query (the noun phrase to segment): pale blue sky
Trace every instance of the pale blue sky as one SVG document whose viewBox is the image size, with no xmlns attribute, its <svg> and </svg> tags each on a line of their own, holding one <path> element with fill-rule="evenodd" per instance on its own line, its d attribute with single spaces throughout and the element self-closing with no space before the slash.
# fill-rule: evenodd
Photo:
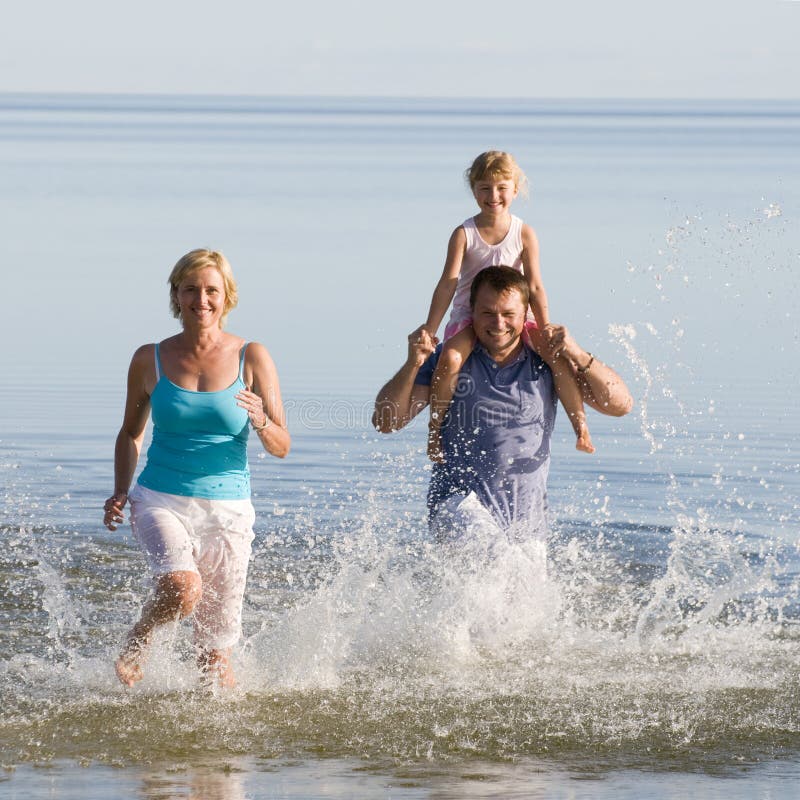
<svg viewBox="0 0 800 800">
<path fill-rule="evenodd" d="M 474 1 L 405 0 L 397 3 L 367 3 L 360 0 L 277 2 L 250 0 L 143 0 L 126 6 L 101 0 L 28 0 L 6 13 L 0 36 L 0 91 L 41 91 L 434 96 L 798 98 L 800 82 L 800 2 L 793 0 L 611 0 L 599 3 L 594 0 L 517 0 L 495 5 Z"/>
</svg>

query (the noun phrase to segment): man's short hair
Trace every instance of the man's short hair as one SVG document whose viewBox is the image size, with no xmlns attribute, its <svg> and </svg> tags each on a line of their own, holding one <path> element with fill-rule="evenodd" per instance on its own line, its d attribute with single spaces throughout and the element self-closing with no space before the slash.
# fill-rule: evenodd
<svg viewBox="0 0 800 800">
<path fill-rule="evenodd" d="M 503 265 L 487 267 L 480 271 L 473 280 L 470 292 L 470 307 L 474 308 L 476 297 L 478 292 L 482 286 L 487 285 L 499 294 L 509 291 L 518 291 L 526 309 L 530 301 L 529 287 L 525 277 L 520 271 Z"/>
</svg>

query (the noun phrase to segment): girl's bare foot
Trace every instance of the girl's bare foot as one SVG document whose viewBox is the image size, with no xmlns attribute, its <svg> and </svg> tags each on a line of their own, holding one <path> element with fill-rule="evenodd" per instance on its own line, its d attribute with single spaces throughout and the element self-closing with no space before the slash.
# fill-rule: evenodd
<svg viewBox="0 0 800 800">
<path fill-rule="evenodd" d="M 595 448 L 592 443 L 588 428 L 585 424 L 582 424 L 577 432 L 576 449 L 590 454 L 595 452 Z"/>
</svg>

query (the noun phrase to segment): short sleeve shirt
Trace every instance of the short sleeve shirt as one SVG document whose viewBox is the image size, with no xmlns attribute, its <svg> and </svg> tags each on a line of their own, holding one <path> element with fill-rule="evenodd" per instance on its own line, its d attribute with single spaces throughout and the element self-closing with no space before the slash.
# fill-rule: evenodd
<svg viewBox="0 0 800 800">
<path fill-rule="evenodd" d="M 442 426 L 442 445 L 445 462 L 434 466 L 428 493 L 429 519 L 433 519 L 440 505 L 452 495 L 474 493 L 503 529 L 521 524 L 539 532 L 545 529 L 546 489 L 550 457 L 550 441 L 555 419 L 557 401 L 550 370 L 540 357 L 525 345 L 514 362 L 499 366 L 478 342 L 459 374 L 456 391 Z M 420 369 L 415 383 L 429 386 L 441 350 L 437 350 Z"/>
</svg>

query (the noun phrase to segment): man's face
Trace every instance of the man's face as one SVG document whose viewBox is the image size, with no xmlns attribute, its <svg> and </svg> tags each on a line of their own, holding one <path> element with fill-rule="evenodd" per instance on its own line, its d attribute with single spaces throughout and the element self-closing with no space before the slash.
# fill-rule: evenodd
<svg viewBox="0 0 800 800">
<path fill-rule="evenodd" d="M 521 295 L 516 289 L 507 290 L 499 293 L 487 285 L 482 285 L 476 294 L 473 310 L 473 327 L 479 341 L 494 359 L 512 355 L 519 345 L 526 317 L 527 310 Z"/>
</svg>

